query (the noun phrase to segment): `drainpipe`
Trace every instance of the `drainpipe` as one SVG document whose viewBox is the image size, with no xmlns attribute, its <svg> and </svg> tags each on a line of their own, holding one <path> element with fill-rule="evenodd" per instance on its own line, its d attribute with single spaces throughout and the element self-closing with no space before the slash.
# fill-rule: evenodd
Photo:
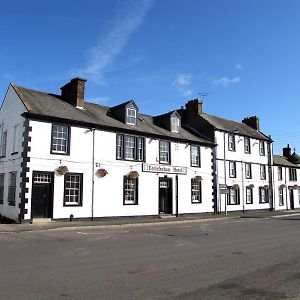
<svg viewBox="0 0 300 300">
<path fill-rule="evenodd" d="M 288 206 L 288 192 L 287 177 L 287 169 L 288 168 L 284 167 L 285 175 L 285 181 L 286 189 L 285 187 L 286 193 L 286 209 L 288 210 L 289 209 Z"/>
<path fill-rule="evenodd" d="M 92 195 L 91 212 L 91 220 L 94 221 L 94 182 L 95 164 L 95 128 L 93 128 L 91 129 L 92 133 L 92 166 Z"/>
<path fill-rule="evenodd" d="M 226 140 L 225 136 L 226 132 L 224 132 L 223 139 L 224 155 L 224 182 L 227 187 L 226 172 L 226 147 L 225 140 Z M 227 200 L 228 194 L 225 194 L 225 213 L 227 216 Z"/>
<path fill-rule="evenodd" d="M 245 188 L 244 177 L 244 173 L 243 160 L 241 160 L 241 164 L 242 180 L 242 199 L 243 213 L 245 213 Z"/>
<path fill-rule="evenodd" d="M 270 195 L 270 211 L 273 211 L 274 209 L 274 205 L 273 188 L 272 170 L 272 166 L 273 148 L 271 146 L 271 142 L 268 142 L 268 164 L 269 182 L 269 188 L 271 192 Z M 271 136 L 268 137 L 271 139 Z"/>
<path fill-rule="evenodd" d="M 176 189 L 176 216 L 177 218 L 179 214 L 178 209 L 179 211 L 178 206 L 178 177 L 177 173 L 175 177 Z"/>
</svg>

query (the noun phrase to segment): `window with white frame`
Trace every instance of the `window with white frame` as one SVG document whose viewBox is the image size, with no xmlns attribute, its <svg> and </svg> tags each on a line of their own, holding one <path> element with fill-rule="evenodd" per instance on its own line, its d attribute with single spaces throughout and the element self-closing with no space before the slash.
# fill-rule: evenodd
<svg viewBox="0 0 300 300">
<path fill-rule="evenodd" d="M 70 141 L 70 127 L 66 125 L 52 124 L 52 132 L 51 149 L 51 153 L 56 154 L 69 154 L 70 150 L 70 145 L 69 147 Z"/>
<path fill-rule="evenodd" d="M 265 154 L 265 142 L 263 141 L 259 141 L 259 154 L 262 156 L 266 155 Z"/>
<path fill-rule="evenodd" d="M 126 110 L 126 124 L 131 125 L 136 125 L 136 113 L 137 113 L 135 108 L 129 107 L 127 107 Z"/>
<path fill-rule="evenodd" d="M 140 161 L 144 161 L 145 155 L 145 142 L 143 137 L 139 137 L 128 135 L 121 134 L 117 134 L 116 147 L 116 158 L 120 160 L 129 160 Z"/>
<path fill-rule="evenodd" d="M 246 137 L 244 139 L 244 152 L 249 154 L 250 152 L 251 154 L 251 151 L 250 138 Z"/>
<path fill-rule="evenodd" d="M 17 172 L 10 172 L 9 175 L 9 179 L 8 196 L 8 203 L 11 205 L 15 205 L 16 197 L 16 182 Z"/>
<path fill-rule="evenodd" d="M 227 204 L 230 205 L 239 205 L 240 203 L 240 196 L 239 192 L 240 194 L 239 188 L 235 189 L 230 189 L 228 200 Z"/>
<path fill-rule="evenodd" d="M 17 150 L 18 146 L 18 130 L 19 126 L 18 124 L 14 126 L 13 137 L 13 145 L 12 154 L 15 154 L 16 153 L 18 149 Z"/>
<path fill-rule="evenodd" d="M 297 181 L 297 169 L 295 168 L 290 168 L 289 171 L 289 177 L 290 181 Z"/>
<path fill-rule="evenodd" d="M 246 179 L 251 179 L 252 177 L 251 163 L 245 163 L 245 175 Z"/>
<path fill-rule="evenodd" d="M 191 145 L 191 166 L 195 167 L 199 167 L 201 166 L 200 155 L 200 146 Z"/>
<path fill-rule="evenodd" d="M 4 185 L 5 175 L 6 174 L 2 173 L 0 175 L 0 204 L 4 202 Z"/>
<path fill-rule="evenodd" d="M 235 151 L 235 136 L 236 135 L 230 134 L 228 136 L 228 150 L 231 151 Z"/>
<path fill-rule="evenodd" d="M 278 192 L 279 202 L 279 206 L 283 206 L 284 204 L 284 197 L 283 188 L 279 187 Z"/>
<path fill-rule="evenodd" d="M 246 204 L 253 204 L 253 190 L 252 188 L 248 186 L 247 188 L 246 186 Z"/>
<path fill-rule="evenodd" d="M 159 143 L 159 162 L 165 164 L 169 164 L 171 163 L 170 154 L 170 142 L 168 141 L 160 140 Z"/>
<path fill-rule="evenodd" d="M 178 117 L 174 116 L 172 117 L 171 118 L 171 132 L 178 133 L 179 133 L 180 121 L 180 119 Z"/>
<path fill-rule="evenodd" d="M 5 157 L 6 156 L 7 144 L 7 131 L 4 131 L 2 134 L 1 149 L 1 157 Z"/>
<path fill-rule="evenodd" d="M 282 167 L 277 167 L 278 169 L 278 180 L 282 180 Z"/>
<path fill-rule="evenodd" d="M 130 176 L 124 176 L 123 196 L 123 204 L 126 205 L 137 205 L 138 203 L 138 178 L 134 178 Z"/>
<path fill-rule="evenodd" d="M 202 193 L 201 188 L 202 188 L 201 184 L 201 180 L 199 180 L 196 178 L 192 178 L 191 181 L 191 202 L 194 203 L 202 203 Z"/>
<path fill-rule="evenodd" d="M 229 177 L 231 178 L 235 178 L 236 176 L 236 162 L 230 161 L 229 164 Z"/>
<path fill-rule="evenodd" d="M 259 187 L 259 203 L 269 203 L 268 190 L 267 188 L 263 187 Z"/>
<path fill-rule="evenodd" d="M 264 165 L 260 165 L 260 178 L 261 180 L 265 180 L 266 178 L 266 166 Z"/>
<path fill-rule="evenodd" d="M 67 206 L 82 206 L 82 196 L 83 174 L 79 173 L 67 173 L 64 178 L 64 205 Z"/>
</svg>

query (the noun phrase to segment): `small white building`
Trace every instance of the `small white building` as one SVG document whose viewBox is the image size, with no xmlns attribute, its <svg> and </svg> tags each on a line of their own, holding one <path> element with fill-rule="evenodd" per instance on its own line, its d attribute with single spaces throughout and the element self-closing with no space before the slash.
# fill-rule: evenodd
<svg viewBox="0 0 300 300">
<path fill-rule="evenodd" d="M 259 120 L 256 116 L 245 118 L 242 122 L 238 122 L 226 119 L 202 112 L 202 102 L 197 99 L 188 102 L 185 107 L 182 114 L 185 122 L 191 126 L 205 137 L 215 142 L 214 157 L 215 212 L 240 211 L 267 209 L 274 209 L 272 187 L 272 139 L 260 131 Z"/>
<path fill-rule="evenodd" d="M 275 210 L 293 210 L 300 207 L 300 156 L 295 153 L 291 154 L 291 149 L 288 144 L 287 147 L 283 149 L 283 156 L 274 155 L 273 170 L 274 184 L 274 188 Z"/>
<path fill-rule="evenodd" d="M 214 143 L 197 133 L 182 122 L 180 112 L 175 111 L 159 116 L 153 117 L 139 113 L 137 104 L 132 100 L 113 107 L 107 107 L 84 101 L 85 79 L 75 78 L 61 88 L 61 95 L 56 95 L 33 90 L 10 84 L 0 110 L 1 157 L 0 162 L 0 214 L 14 220 L 21 222 L 39 218 L 65 219 L 96 218 L 114 216 L 130 216 L 213 212 L 214 197 L 213 166 Z"/>
</svg>

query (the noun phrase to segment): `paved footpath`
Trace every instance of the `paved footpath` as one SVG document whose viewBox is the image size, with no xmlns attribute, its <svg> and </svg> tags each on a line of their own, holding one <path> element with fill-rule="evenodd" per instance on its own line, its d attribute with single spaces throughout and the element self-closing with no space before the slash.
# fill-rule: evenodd
<svg viewBox="0 0 300 300">
<path fill-rule="evenodd" d="M 169 216 L 164 218 L 159 218 L 156 216 L 128 217 L 118 217 L 98 219 L 94 221 L 84 220 L 86 221 L 75 221 L 71 222 L 56 220 L 58 221 L 39 222 L 16 224 L 0 224 L 0 233 L 19 232 L 39 231 L 44 230 L 65 230 L 74 228 L 99 227 L 133 227 L 154 225 L 186 223 L 194 223 L 208 221 L 219 221 L 228 219 L 245 218 L 277 218 L 294 215 L 300 215 L 300 210 L 291 210 L 287 211 L 274 211 L 273 212 L 267 211 L 236 212 L 231 212 L 226 215 L 224 214 L 208 214 L 210 213 L 181 215 L 177 217 L 173 216 Z"/>
</svg>

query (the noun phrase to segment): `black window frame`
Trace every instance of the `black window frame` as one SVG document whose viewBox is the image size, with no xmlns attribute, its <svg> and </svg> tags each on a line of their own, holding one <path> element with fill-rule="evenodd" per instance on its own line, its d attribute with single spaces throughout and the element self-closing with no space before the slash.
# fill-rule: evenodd
<svg viewBox="0 0 300 300">
<path fill-rule="evenodd" d="M 125 110 L 125 123 L 128 125 L 132 126 L 136 126 L 137 120 L 137 110 L 133 105 L 131 106 L 127 106 Z M 129 116 L 129 110 L 133 111 L 135 112 L 135 116 L 133 117 L 134 116 Z M 134 120 L 134 123 L 130 123 L 129 120 Z"/>
<path fill-rule="evenodd" d="M 138 136 L 134 135 L 120 133 L 116 133 L 116 160 L 132 161 L 139 162 L 145 162 L 146 160 L 146 148 L 145 137 Z M 126 156 L 125 141 L 126 137 L 133 138 L 134 140 L 134 157 L 133 159 L 129 159 L 124 156 Z M 139 142 L 142 141 L 142 159 L 139 159 L 139 152 L 140 148 L 139 147 Z M 118 145 L 119 139 L 120 138 L 121 145 Z"/>
<path fill-rule="evenodd" d="M 12 206 L 15 206 L 16 200 L 16 196 L 17 178 L 17 172 L 15 171 L 11 171 L 13 172 L 9 172 L 9 179 L 8 194 L 7 196 L 8 204 Z"/>
<path fill-rule="evenodd" d="M 229 174 L 229 178 L 235 178 L 237 177 L 236 166 L 236 162 L 234 161 L 229 161 L 229 169 L 228 167 Z M 231 164 L 233 164 L 234 168 L 234 173 L 235 174 L 231 175 Z"/>
<path fill-rule="evenodd" d="M 263 187 L 259 187 L 259 202 L 260 204 L 264 204 L 269 203 L 269 190 L 267 188 Z M 265 201 L 262 201 L 262 191 L 264 191 L 265 197 Z"/>
<path fill-rule="evenodd" d="M 159 162 L 160 164 L 171 165 L 171 142 L 166 140 L 159 140 Z M 163 142 L 168 144 L 168 158 L 169 158 L 168 162 L 162 161 L 161 158 L 162 154 L 161 156 L 161 143 Z"/>
<path fill-rule="evenodd" d="M 295 168 L 289 168 L 289 181 L 297 181 L 297 169 Z"/>
<path fill-rule="evenodd" d="M 277 172 L 278 170 L 277 174 L 278 176 L 278 180 L 280 180 L 280 181 L 284 179 L 282 179 L 283 177 L 282 167 L 280 166 L 276 167 L 278 168 Z"/>
<path fill-rule="evenodd" d="M 139 196 L 138 198 L 139 190 L 139 179 L 138 177 L 134 178 L 130 176 L 124 175 L 123 178 L 123 205 L 138 205 L 139 203 Z M 126 193 L 125 184 L 126 186 L 126 182 L 127 178 L 129 180 L 133 180 L 134 182 L 135 187 L 134 194 L 135 195 L 134 202 L 132 203 L 126 203 L 126 198 L 125 200 Z"/>
<path fill-rule="evenodd" d="M 279 206 L 284 206 L 284 188 L 280 187 L 278 189 L 278 196 Z M 280 196 L 282 195 L 282 197 Z M 282 194 L 281 193 L 282 191 Z"/>
<path fill-rule="evenodd" d="M 264 156 L 266 155 L 265 146 L 265 142 L 261 140 L 259 142 L 259 154 L 260 156 Z"/>
<path fill-rule="evenodd" d="M 266 165 L 262 165 L 261 163 L 260 168 L 260 179 L 262 180 L 266 180 L 267 176 L 266 171 Z M 264 172 L 262 172 L 263 169 Z"/>
<path fill-rule="evenodd" d="M 201 204 L 202 202 L 202 181 L 194 178 L 191 178 L 191 203 L 194 204 Z M 196 195 L 195 191 L 197 191 L 193 189 L 193 187 L 196 183 L 198 186 L 198 188 L 197 195 Z M 195 196 L 195 195 L 199 197 L 197 198 L 200 200 L 193 200 L 193 196 Z"/>
<path fill-rule="evenodd" d="M 7 151 L 7 142 L 8 132 L 9 131 L 5 130 L 2 132 L 1 141 L 1 158 L 2 158 L 6 157 Z"/>
<path fill-rule="evenodd" d="M 252 167 L 251 163 L 245 163 L 245 178 L 248 179 L 252 179 Z M 247 172 L 247 166 L 249 166 L 250 175 L 248 177 Z"/>
<path fill-rule="evenodd" d="M 235 135 L 233 134 L 228 134 L 228 150 L 234 152 L 236 151 L 236 146 Z M 233 146 L 231 150 L 230 145 L 231 144 L 230 140 L 231 136 L 233 140 L 232 139 L 232 144 Z"/>
<path fill-rule="evenodd" d="M 64 175 L 64 189 L 63 206 L 66 207 L 82 207 L 83 203 L 83 173 L 82 173 L 69 172 Z M 72 202 L 66 201 L 67 200 L 67 196 L 66 189 L 67 191 L 66 185 L 68 176 L 79 176 L 79 192 L 78 197 L 79 195 L 79 200 L 77 204 L 75 201 L 73 205 Z"/>
<path fill-rule="evenodd" d="M 56 155 L 70 155 L 70 151 L 71 131 L 71 126 L 66 124 L 60 123 L 52 123 L 51 134 L 50 152 L 51 154 Z M 66 127 L 67 129 L 68 136 L 67 139 L 67 151 L 65 152 L 57 152 L 54 150 L 53 149 L 54 130 L 54 126 L 59 126 Z"/>
<path fill-rule="evenodd" d="M 0 173 L 0 204 L 3 204 L 4 202 L 4 193 L 5 177 L 5 173 Z"/>
<path fill-rule="evenodd" d="M 229 188 L 229 194 L 227 200 L 227 205 L 240 205 L 240 189 L 238 188 L 232 189 L 234 188 Z M 231 193 L 234 192 L 235 194 L 236 203 L 231 203 Z"/>
<path fill-rule="evenodd" d="M 201 165 L 201 149 L 199 145 L 190 145 L 190 163 L 191 167 L 199 167 L 200 169 Z M 194 148 L 192 147 L 197 148 L 197 154 L 199 158 L 199 160 L 198 164 L 193 164 L 193 159 L 192 152 L 193 154 L 192 148 Z"/>
<path fill-rule="evenodd" d="M 251 154 L 251 142 L 249 137 L 245 137 L 244 140 L 244 152 L 247 154 Z M 246 150 L 247 145 L 249 148 L 249 150 Z M 248 145 L 246 144 L 248 143 Z M 246 142 L 247 140 L 247 143 Z"/>
<path fill-rule="evenodd" d="M 246 188 L 246 204 L 253 204 L 253 188 L 248 186 Z M 249 203 L 248 199 L 247 195 L 248 197 L 247 192 L 250 191 L 250 192 L 251 201 Z"/>
</svg>

